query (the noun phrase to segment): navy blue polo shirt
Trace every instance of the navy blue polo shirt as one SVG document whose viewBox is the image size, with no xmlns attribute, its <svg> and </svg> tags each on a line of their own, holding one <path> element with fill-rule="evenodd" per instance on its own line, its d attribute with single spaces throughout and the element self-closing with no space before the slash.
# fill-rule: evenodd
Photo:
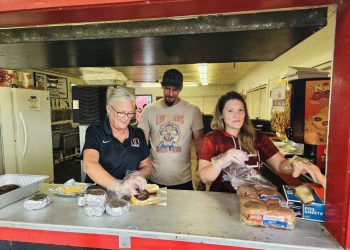
<svg viewBox="0 0 350 250">
<path fill-rule="evenodd" d="M 99 162 L 109 174 L 118 179 L 123 179 L 129 171 L 138 170 L 140 162 L 145 159 L 150 155 L 149 149 L 143 132 L 141 129 L 129 126 L 128 125 L 129 133 L 129 137 L 122 143 L 113 136 L 108 117 L 104 121 L 92 124 L 86 130 L 85 142 L 83 150 L 88 149 L 96 149 L 99 153 Z M 93 182 L 87 175 L 86 182 Z"/>
</svg>

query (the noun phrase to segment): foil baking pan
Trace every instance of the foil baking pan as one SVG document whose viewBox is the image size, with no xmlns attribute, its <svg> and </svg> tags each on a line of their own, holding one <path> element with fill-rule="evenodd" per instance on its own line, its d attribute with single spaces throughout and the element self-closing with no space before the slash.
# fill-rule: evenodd
<svg viewBox="0 0 350 250">
<path fill-rule="evenodd" d="M 4 207 L 25 198 L 35 193 L 39 192 L 41 183 L 48 179 L 48 176 L 40 175 L 33 175 L 13 174 L 7 174 L 3 175 L 0 175 L 0 186 L 5 185 L 11 184 L 15 184 L 20 186 L 19 188 L 11 191 L 4 194 L 0 195 L 0 208 Z"/>
</svg>

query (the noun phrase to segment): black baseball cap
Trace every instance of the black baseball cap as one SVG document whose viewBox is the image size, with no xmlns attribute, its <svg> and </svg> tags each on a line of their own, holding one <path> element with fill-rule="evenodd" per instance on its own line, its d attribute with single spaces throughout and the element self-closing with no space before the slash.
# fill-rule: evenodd
<svg viewBox="0 0 350 250">
<path fill-rule="evenodd" d="M 169 70 L 168 70 L 164 73 L 163 78 L 161 84 L 163 87 L 166 86 L 170 86 L 175 87 L 179 89 L 182 89 L 183 85 L 183 76 L 181 72 L 176 69 L 171 69 Z"/>
</svg>

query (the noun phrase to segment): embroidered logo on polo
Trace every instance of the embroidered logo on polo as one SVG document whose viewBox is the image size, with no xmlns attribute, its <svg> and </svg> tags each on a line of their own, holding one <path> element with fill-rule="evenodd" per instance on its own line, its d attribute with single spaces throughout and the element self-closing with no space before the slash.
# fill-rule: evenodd
<svg viewBox="0 0 350 250">
<path fill-rule="evenodd" d="M 106 141 L 108 140 L 104 140 L 101 142 L 105 144 L 110 142 L 111 140 Z"/>
<path fill-rule="evenodd" d="M 133 138 L 131 141 L 131 146 L 134 147 L 140 147 L 140 142 L 138 138 Z"/>
</svg>

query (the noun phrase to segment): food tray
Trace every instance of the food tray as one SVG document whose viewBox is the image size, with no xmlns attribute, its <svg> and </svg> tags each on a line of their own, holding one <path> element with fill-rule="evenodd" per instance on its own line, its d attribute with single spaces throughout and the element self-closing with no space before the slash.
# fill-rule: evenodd
<svg viewBox="0 0 350 250">
<path fill-rule="evenodd" d="M 73 197 L 78 196 L 84 193 L 88 187 L 89 185 L 88 183 L 84 183 L 74 182 L 75 183 L 71 185 L 67 185 L 65 186 L 64 184 L 59 186 L 55 188 L 49 188 L 48 190 L 56 194 L 57 195 L 62 196 Z M 64 192 L 65 187 L 76 187 L 81 189 L 81 192 L 66 193 L 65 190 Z"/>
<path fill-rule="evenodd" d="M 6 174 L 4 175 L 0 175 L 0 186 L 10 184 L 15 184 L 20 186 L 20 188 L 14 190 L 6 193 L 0 196 L 0 208 L 4 207 L 15 202 L 27 197 L 35 193 L 39 192 L 40 185 L 44 180 L 48 178 L 48 176 L 38 175 L 33 175 L 11 174 Z"/>
</svg>

